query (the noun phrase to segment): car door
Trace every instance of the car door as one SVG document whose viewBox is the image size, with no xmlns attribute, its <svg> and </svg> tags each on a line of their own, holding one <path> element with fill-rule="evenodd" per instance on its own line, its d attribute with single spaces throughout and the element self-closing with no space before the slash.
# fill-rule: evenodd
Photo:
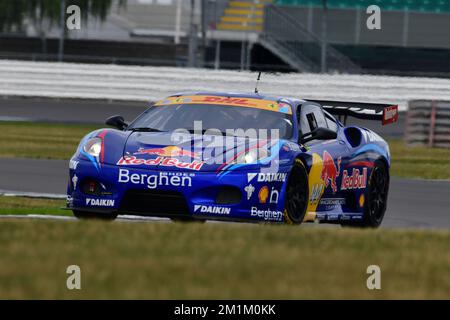
<svg viewBox="0 0 450 320">
<path fill-rule="evenodd" d="M 313 140 L 306 143 L 312 158 L 311 169 L 309 173 L 309 178 L 310 198 L 308 210 L 310 212 L 335 210 L 338 215 L 342 210 L 342 206 L 346 203 L 340 191 L 340 186 L 342 169 L 348 160 L 348 148 L 344 140 L 341 139 L 341 127 L 332 116 L 326 113 L 319 104 L 307 102 L 301 105 L 297 112 L 297 118 L 299 122 L 300 136 L 310 132 L 317 128 L 324 128 L 332 130 L 337 133 L 336 139 L 324 140 Z"/>
</svg>

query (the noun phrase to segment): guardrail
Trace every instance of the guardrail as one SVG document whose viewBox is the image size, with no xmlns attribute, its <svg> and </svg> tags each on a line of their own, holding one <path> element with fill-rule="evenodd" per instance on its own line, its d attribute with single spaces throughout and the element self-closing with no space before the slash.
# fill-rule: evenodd
<svg viewBox="0 0 450 320">
<path fill-rule="evenodd" d="M 426 101 L 420 100 L 418 101 L 410 101 L 406 122 L 406 142 L 411 145 L 425 145 L 431 147 L 439 147 L 450 148 L 450 101 L 434 101 L 436 100 Z"/>
<path fill-rule="evenodd" d="M 173 93 L 185 91 L 218 91 L 253 92 L 257 73 L 220 70 L 179 68 L 171 67 L 150 67 L 65 63 L 0 60 L 0 96 L 43 97 L 60 98 L 95 99 L 125 101 L 146 101 L 158 99 Z M 263 74 L 259 86 L 259 92 L 264 95 L 292 96 L 305 99 L 359 101 L 399 104 L 400 110 L 405 111 L 409 100 L 450 100 L 450 79 L 356 75 L 294 73 L 290 74 Z"/>
</svg>

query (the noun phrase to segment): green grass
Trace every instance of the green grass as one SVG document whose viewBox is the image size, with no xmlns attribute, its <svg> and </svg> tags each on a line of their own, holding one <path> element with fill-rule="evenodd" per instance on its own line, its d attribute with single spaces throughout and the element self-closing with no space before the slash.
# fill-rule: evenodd
<svg viewBox="0 0 450 320">
<path fill-rule="evenodd" d="M 32 123 L 26 122 L 0 122 L 0 130 L 2 137 L 0 140 L 0 157 L 7 158 L 14 158 L 18 157 L 23 158 L 60 159 L 70 159 L 82 137 L 92 130 L 98 129 L 98 126 L 67 124 Z"/>
<path fill-rule="evenodd" d="M 0 196 L 0 215 L 15 215 L 36 214 L 47 215 L 45 214 L 54 215 L 72 215 L 71 211 L 64 210 L 60 209 L 66 205 L 65 200 L 40 199 L 34 198 L 22 197 L 18 197 Z"/>
<path fill-rule="evenodd" d="M 351 298 L 360 299 L 450 299 L 450 232 L 441 232 L 302 228 L 286 226 L 236 224 L 124 223 L 41 221 L 25 221 L 3 220 L 0 224 L 0 299 L 106 298 L 119 299 L 295 299 L 314 298 L 337 299 Z M 81 266 L 81 291 L 66 290 L 66 267 L 74 264 Z M 375 264 L 381 267 L 381 290 L 370 291 L 366 288 L 367 266 Z"/>
<path fill-rule="evenodd" d="M 6 157 L 10 158 L 17 157 L 27 158 L 60 159 L 67 160 L 72 156 L 80 140 L 84 135 L 93 130 L 98 129 L 98 126 L 57 124 L 18 122 L 0 122 L 0 132 L 2 132 L 2 138 L 0 141 L 0 157 Z M 441 179 L 450 179 L 450 149 L 446 149 L 418 147 L 408 147 L 400 140 L 389 140 L 392 157 L 392 169 L 391 174 L 394 176 L 414 178 Z"/>
<path fill-rule="evenodd" d="M 414 147 L 408 147 L 400 140 L 391 140 L 389 142 L 392 159 L 391 175 L 395 176 L 413 178 L 440 179 L 450 179 L 450 149 L 438 148 Z"/>
</svg>

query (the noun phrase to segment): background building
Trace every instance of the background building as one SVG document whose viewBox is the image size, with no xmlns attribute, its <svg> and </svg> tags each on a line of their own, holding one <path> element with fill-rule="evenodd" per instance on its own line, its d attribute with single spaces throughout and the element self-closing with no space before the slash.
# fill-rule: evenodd
<svg viewBox="0 0 450 320">
<path fill-rule="evenodd" d="M 112 0 L 105 19 L 91 18 L 83 22 L 81 30 L 66 31 L 64 45 L 64 61 L 151 65 L 184 66 L 283 71 L 375 73 L 418 75 L 426 74 L 447 76 L 450 72 L 450 2 L 443 0 L 429 1 L 407 0 L 207 0 Z M 3 32 L 0 37 L 0 57 L 39 60 L 57 60 L 60 47 L 61 29 L 59 24 L 44 20 L 38 22 L 24 18 L 21 26 Z M 381 30 L 369 30 L 366 25 L 369 15 L 366 11 L 371 4 L 381 7 Z M 54 0 L 56 5 L 62 1 Z"/>
</svg>

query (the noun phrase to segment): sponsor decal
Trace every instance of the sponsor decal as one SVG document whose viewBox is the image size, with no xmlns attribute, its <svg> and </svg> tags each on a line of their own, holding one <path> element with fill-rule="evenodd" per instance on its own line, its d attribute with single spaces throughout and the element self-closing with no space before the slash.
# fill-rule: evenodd
<svg viewBox="0 0 450 320">
<path fill-rule="evenodd" d="M 86 198 L 86 205 L 88 206 L 107 207 L 113 207 L 115 202 L 115 200 L 105 199 L 96 199 Z"/>
<path fill-rule="evenodd" d="M 250 199 L 252 195 L 255 190 L 254 186 L 250 184 L 243 189 L 246 191 L 247 195 L 247 200 L 251 200 Z"/>
<path fill-rule="evenodd" d="M 317 212 L 316 215 L 316 216 L 318 220 L 322 220 L 326 219 L 326 213 L 321 212 Z"/>
<path fill-rule="evenodd" d="M 323 170 L 323 162 L 321 156 L 316 153 L 312 153 L 312 162 L 310 171 L 308 176 L 309 192 L 309 198 L 307 212 L 315 213 L 316 212 L 319 201 L 324 193 L 325 189 L 325 182 L 321 178 Z M 307 221 L 313 221 L 312 219 Z"/>
<path fill-rule="evenodd" d="M 71 160 L 69 162 L 69 169 L 76 170 L 79 163 L 79 161 Z"/>
<path fill-rule="evenodd" d="M 283 182 L 286 180 L 287 174 L 288 173 L 258 173 L 257 176 L 257 181 L 260 182 Z M 256 176 L 253 176 L 250 180 L 249 182 Z"/>
<path fill-rule="evenodd" d="M 382 124 L 384 125 L 397 122 L 398 120 L 398 107 L 399 106 L 395 105 L 383 109 L 383 115 Z"/>
<path fill-rule="evenodd" d="M 186 150 L 183 149 L 176 146 L 167 146 L 169 147 L 159 148 L 150 148 L 152 149 L 139 148 L 137 152 L 134 153 L 134 155 L 156 155 L 164 157 L 183 157 L 200 158 L 198 154 L 198 153 L 193 152 Z"/>
<path fill-rule="evenodd" d="M 74 190 L 76 190 L 77 186 L 78 178 L 76 174 L 75 174 L 72 179 L 73 187 Z"/>
<path fill-rule="evenodd" d="M 339 215 L 335 214 L 328 214 L 327 216 L 327 220 L 334 221 L 339 219 Z"/>
<path fill-rule="evenodd" d="M 288 141 L 284 143 L 283 149 L 286 151 L 299 151 L 300 149 L 300 147 L 296 144 L 292 142 Z"/>
<path fill-rule="evenodd" d="M 279 192 L 273 187 L 272 187 L 270 195 L 270 200 L 268 201 L 272 204 L 277 204 L 278 202 L 279 196 Z"/>
<path fill-rule="evenodd" d="M 291 106 L 289 104 L 285 103 L 279 103 L 278 106 L 278 110 L 279 112 L 289 114 L 291 111 Z"/>
<path fill-rule="evenodd" d="M 231 211 L 231 208 L 223 207 L 212 206 L 200 205 L 195 205 L 194 208 L 194 212 L 199 213 L 204 213 L 222 215 L 229 215 Z"/>
<path fill-rule="evenodd" d="M 192 187 L 192 180 L 191 176 L 183 175 L 173 175 L 163 172 L 147 174 L 130 173 L 128 169 L 119 169 L 119 176 L 118 183 L 131 183 L 137 185 L 146 185 L 150 189 L 154 189 L 160 186 L 187 187 Z"/>
<path fill-rule="evenodd" d="M 326 188 L 330 186 L 330 184 L 334 194 L 335 192 L 336 194 L 337 190 L 336 179 L 340 176 L 340 171 L 341 157 L 338 158 L 337 163 L 337 167 L 336 165 L 333 158 L 328 151 L 324 151 L 323 156 L 323 167 L 321 176 L 321 180 L 325 183 Z"/>
<path fill-rule="evenodd" d="M 134 156 L 122 156 L 117 163 L 117 165 L 124 166 L 130 166 L 128 165 L 135 166 L 141 165 L 152 166 L 157 166 L 157 165 L 169 167 L 173 167 L 198 171 L 202 168 L 204 162 L 193 160 L 195 161 L 189 162 L 184 162 L 179 160 L 175 158 L 168 158 L 159 156 L 154 159 L 144 159 L 138 158 Z"/>
<path fill-rule="evenodd" d="M 156 102 L 153 106 L 161 106 L 177 104 L 209 104 L 231 106 L 254 108 L 284 113 L 287 114 L 292 114 L 292 108 L 289 104 L 285 103 L 279 103 L 275 101 L 269 100 L 247 98 L 233 97 L 214 96 L 202 95 L 194 95 L 192 96 L 170 97 L 163 100 Z"/>
<path fill-rule="evenodd" d="M 316 205 L 320 199 L 325 189 L 325 186 L 322 184 L 316 184 L 311 187 L 310 203 L 312 205 Z"/>
<path fill-rule="evenodd" d="M 248 105 L 249 103 L 249 99 L 241 98 L 233 98 L 214 96 L 207 96 L 206 98 L 205 96 L 203 102 L 210 103 L 229 104 L 232 105 Z"/>
<path fill-rule="evenodd" d="M 363 131 L 366 137 L 366 140 L 370 142 L 383 142 L 384 140 L 377 134 L 371 131 L 367 130 Z"/>
<path fill-rule="evenodd" d="M 267 186 L 265 186 L 261 188 L 258 194 L 259 201 L 261 204 L 265 204 L 266 203 L 269 196 L 269 190 Z"/>
<path fill-rule="evenodd" d="M 361 194 L 360 198 L 359 199 L 359 204 L 361 208 L 364 207 L 365 202 L 365 198 L 364 194 Z"/>
<path fill-rule="evenodd" d="M 260 210 L 256 207 L 252 207 L 251 210 L 251 217 L 257 217 L 262 218 L 267 221 L 279 221 L 281 222 L 283 218 L 283 213 L 280 211 L 273 211 L 269 209 L 267 210 Z"/>
<path fill-rule="evenodd" d="M 248 183 L 249 183 L 259 174 L 257 173 L 248 173 L 247 176 Z"/>
<path fill-rule="evenodd" d="M 320 202 L 321 205 L 331 205 L 333 206 L 344 205 L 346 202 L 345 198 L 324 198 L 326 199 L 322 199 Z"/>
<path fill-rule="evenodd" d="M 366 188 L 367 180 L 367 168 L 363 168 L 363 170 L 362 174 L 360 174 L 360 170 L 355 168 L 353 168 L 352 175 L 350 176 L 348 175 L 348 171 L 346 170 L 343 171 L 343 174 L 341 186 L 341 190 L 360 189 Z"/>
<path fill-rule="evenodd" d="M 72 207 L 73 205 L 73 200 L 72 196 L 70 196 L 68 195 L 66 199 L 66 203 L 68 207 Z"/>
<path fill-rule="evenodd" d="M 283 182 L 286 180 L 287 174 L 288 173 L 259 173 L 258 176 L 258 182 Z"/>
</svg>

